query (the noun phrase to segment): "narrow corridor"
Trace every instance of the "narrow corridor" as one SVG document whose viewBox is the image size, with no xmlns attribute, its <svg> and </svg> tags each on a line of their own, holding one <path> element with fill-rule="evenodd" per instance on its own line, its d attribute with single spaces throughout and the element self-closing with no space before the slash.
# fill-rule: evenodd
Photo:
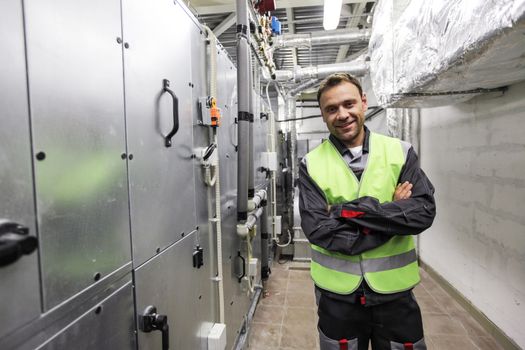
<svg viewBox="0 0 525 350">
<path fill-rule="evenodd" d="M 275 263 L 272 268 L 272 274 L 266 285 L 266 295 L 261 298 L 254 317 L 250 337 L 250 350 L 264 350 L 319 349 L 318 335 L 316 330 L 317 318 L 313 283 L 310 277 L 308 268 L 306 264 L 287 261 L 282 264 Z M 503 349 L 485 329 L 471 316 L 443 289 L 436 282 L 431 276 L 421 269 L 422 282 L 413 290 L 422 310 L 426 342 L 429 350 L 449 350 L 453 349 L 470 350 L 492 350 Z"/>
</svg>

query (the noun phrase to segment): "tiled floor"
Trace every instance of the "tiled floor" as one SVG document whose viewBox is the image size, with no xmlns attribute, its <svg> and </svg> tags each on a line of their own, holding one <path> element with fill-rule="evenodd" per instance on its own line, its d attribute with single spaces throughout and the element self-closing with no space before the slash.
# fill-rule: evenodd
<svg viewBox="0 0 525 350">
<path fill-rule="evenodd" d="M 265 287 L 265 295 L 261 298 L 254 317 L 248 345 L 250 350 L 289 350 L 293 349 L 314 350 L 319 349 L 316 308 L 313 283 L 308 270 L 302 269 L 292 262 L 281 264 L 275 263 L 272 268 L 272 273 Z M 429 350 L 449 350 L 453 349 L 470 350 L 495 350 L 502 349 L 484 329 L 429 276 L 426 272 L 421 270 L 422 281 L 414 290 L 418 302 L 422 310 L 426 342 Z"/>
</svg>

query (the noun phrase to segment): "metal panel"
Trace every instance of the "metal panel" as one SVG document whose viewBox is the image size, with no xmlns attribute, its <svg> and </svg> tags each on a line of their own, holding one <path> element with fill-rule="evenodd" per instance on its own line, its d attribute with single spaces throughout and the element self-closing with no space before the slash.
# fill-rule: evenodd
<svg viewBox="0 0 525 350">
<path fill-rule="evenodd" d="M 202 309 L 201 317 L 202 321 L 200 329 L 202 344 L 201 348 L 206 349 L 207 345 L 207 337 L 213 325 L 213 321 L 218 320 L 218 290 L 217 283 L 211 279 L 217 275 L 216 250 L 216 237 L 213 233 L 215 229 L 215 224 L 211 225 L 208 222 L 208 206 L 210 206 L 212 212 L 215 212 L 215 188 L 208 188 L 204 183 L 204 173 L 199 161 L 195 160 L 195 173 L 196 223 L 199 228 L 200 245 L 205 251 L 207 263 L 202 268 L 205 274 L 208 278 L 202 280 L 203 298 L 200 300 Z M 193 106 L 197 106 L 198 98 L 207 95 L 206 68 L 206 55 L 205 34 L 201 34 L 200 29 L 195 26 L 191 31 L 192 81 L 195 85 L 192 96 Z M 198 124 L 199 117 L 198 108 L 193 108 L 193 136 L 194 148 L 199 147 L 206 147 L 210 144 L 209 127 Z"/>
<path fill-rule="evenodd" d="M 170 349 L 199 349 L 201 341 L 199 337 L 199 327 L 203 320 L 199 312 L 202 308 L 201 302 L 203 294 L 199 287 L 202 280 L 209 278 L 204 269 L 195 269 L 192 264 L 192 254 L 197 242 L 197 232 L 195 231 L 170 247 L 157 256 L 138 268 L 135 273 L 135 287 L 137 314 L 142 314 L 146 307 L 152 305 L 156 307 L 158 314 L 168 315 Z M 156 350 L 162 348 L 161 333 L 157 331 L 148 333 L 139 331 L 138 336 L 139 350 Z"/>
<path fill-rule="evenodd" d="M 43 344 L 36 348 L 39 350 L 62 350 L 66 349 L 85 350 L 90 350 L 94 349 L 101 350 L 127 349 L 131 350 L 136 348 L 136 342 L 134 322 L 134 315 L 132 285 L 130 281 L 111 295 L 82 315 L 81 317 L 70 324 L 57 334 L 51 337 Z"/>
<path fill-rule="evenodd" d="M 0 114 L 1 125 L 0 130 L 0 218 L 16 222 L 28 227 L 31 235 L 36 235 L 31 161 L 30 136 L 26 80 L 24 42 L 22 5 L 20 1 L 1 1 L 0 6 L 0 46 L 2 50 L 0 57 Z M 8 266 L 0 267 L 0 338 L 6 334 L 39 315 L 40 307 L 38 268 L 38 256 L 35 252 L 29 256 L 24 256 L 16 262 Z"/>
<path fill-rule="evenodd" d="M 130 245 L 126 163 L 121 157 L 125 150 L 125 135 L 123 101 L 122 49 L 115 39 L 121 35 L 120 0 L 96 0 L 87 2 L 64 0 L 25 1 L 27 28 L 29 79 L 33 126 L 34 148 L 38 160 L 35 164 L 36 190 L 41 252 L 44 310 L 52 308 L 130 261 Z"/>
<path fill-rule="evenodd" d="M 225 317 L 227 325 L 227 348 L 232 347 L 239 332 L 241 325 L 249 307 L 249 298 L 236 277 L 240 271 L 239 264 L 238 251 L 242 249 L 242 255 L 246 258 L 246 245 L 242 244 L 236 233 L 237 215 L 236 201 L 237 195 L 237 153 L 236 149 L 237 139 L 237 125 L 235 121 L 237 114 L 237 87 L 236 70 L 225 52 L 221 50 L 218 58 L 217 69 L 219 75 L 217 89 L 219 94 L 218 99 L 223 110 L 223 118 L 219 136 L 221 183 L 222 225 L 223 241 L 222 245 L 224 281 Z"/>
<path fill-rule="evenodd" d="M 157 253 L 175 242 L 195 228 L 194 167 L 192 156 L 192 137 L 191 54 L 190 29 L 195 26 L 180 5 L 171 0 L 162 0 L 151 2 L 139 0 L 123 1 L 123 13 L 125 42 L 129 44 L 129 49 L 125 50 L 126 94 L 126 111 L 128 138 L 128 148 L 133 157 L 129 164 L 131 212 L 133 232 L 133 252 L 134 266 L 138 266 Z M 179 129 L 173 138 L 171 147 L 166 147 L 164 137 L 171 131 L 173 124 L 173 101 L 168 93 L 163 93 L 163 79 L 170 80 L 170 88 L 178 98 L 179 114 Z"/>
</svg>

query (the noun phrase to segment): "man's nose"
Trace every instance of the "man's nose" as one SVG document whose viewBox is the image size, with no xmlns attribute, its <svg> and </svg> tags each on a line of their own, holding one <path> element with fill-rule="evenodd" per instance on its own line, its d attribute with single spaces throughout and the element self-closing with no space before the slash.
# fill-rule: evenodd
<svg viewBox="0 0 525 350">
<path fill-rule="evenodd" d="M 337 114 L 337 118 L 340 119 L 345 119 L 349 117 L 350 115 L 348 109 L 343 106 L 340 106 L 338 109 Z"/>
</svg>

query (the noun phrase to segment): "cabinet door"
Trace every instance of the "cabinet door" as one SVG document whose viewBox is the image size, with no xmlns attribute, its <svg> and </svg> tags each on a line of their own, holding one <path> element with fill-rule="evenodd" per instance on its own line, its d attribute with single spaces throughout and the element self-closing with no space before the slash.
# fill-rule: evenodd
<svg viewBox="0 0 525 350">
<path fill-rule="evenodd" d="M 207 296 L 200 287 L 203 281 L 209 278 L 205 270 L 193 268 L 193 253 L 198 241 L 197 230 L 165 250 L 160 254 L 139 267 L 134 274 L 138 329 L 138 348 L 142 350 L 153 350 L 162 349 L 162 334 L 158 331 L 144 332 L 142 316 L 147 314 L 146 310 L 151 310 L 154 306 L 157 314 L 167 316 L 167 321 L 169 328 L 169 349 L 201 349 L 200 328 L 203 322 L 201 311 L 203 301 Z M 205 259 L 204 264 L 208 263 Z"/>
<path fill-rule="evenodd" d="M 194 25 L 180 4 L 171 0 L 144 1 L 140 0 L 123 1 L 123 17 L 124 39 L 128 47 L 124 51 L 126 98 L 126 114 L 129 152 L 133 157 L 129 164 L 131 221 L 132 225 L 134 266 L 138 266 L 153 256 L 195 229 L 195 188 L 192 152 L 191 51 L 190 30 Z M 174 119 L 178 119 L 178 130 L 172 138 L 170 147 L 166 147 L 165 138 L 173 128 Z M 170 92 L 164 91 L 164 80 L 168 80 Z M 174 109 L 175 96 L 179 107 Z"/>
<path fill-rule="evenodd" d="M 116 41 L 121 35 L 120 0 L 73 1 L 69 0 L 30 0 L 25 2 L 28 54 L 29 87 L 31 106 L 35 160 L 36 195 L 39 227 L 44 309 L 48 310 L 95 283 L 131 260 L 126 160 L 121 156 L 125 151 L 125 139 L 122 56 L 122 45 Z"/>
<path fill-rule="evenodd" d="M 22 5 L 20 1 L 0 1 L 0 45 L 2 52 L 0 56 L 0 175 L 0 222 L 14 222 L 29 228 L 29 235 L 36 235 L 35 226 L 34 201 L 31 162 L 30 135 L 26 78 Z M 40 315 L 40 300 L 37 252 L 33 252 L 8 265 L 0 267 L 0 338 Z"/>
<path fill-rule="evenodd" d="M 133 295 L 131 280 L 112 294 L 87 311 L 80 317 L 49 338 L 45 343 L 40 345 L 37 350 L 62 350 L 66 349 L 85 350 L 131 350 L 136 348 L 136 340 L 134 324 L 134 318 Z"/>
</svg>

